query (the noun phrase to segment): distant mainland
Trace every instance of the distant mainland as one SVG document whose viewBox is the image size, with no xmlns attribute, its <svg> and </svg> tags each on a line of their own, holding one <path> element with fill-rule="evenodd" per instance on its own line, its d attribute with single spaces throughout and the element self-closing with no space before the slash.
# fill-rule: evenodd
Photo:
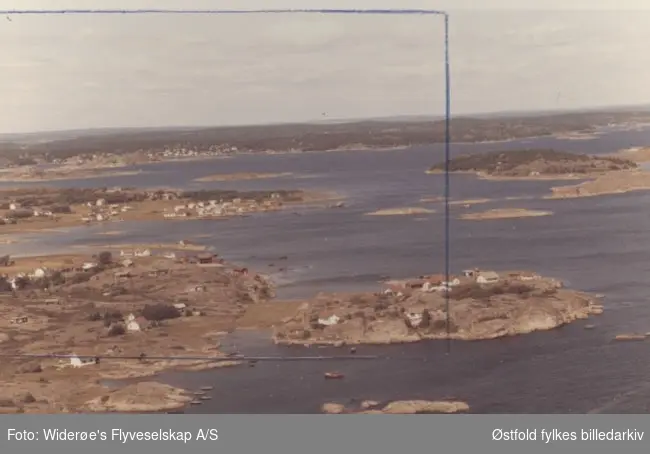
<svg viewBox="0 0 650 454">
<path fill-rule="evenodd" d="M 402 118 L 374 120 L 289 124 L 180 128 L 146 128 L 114 129 L 0 136 L 0 168 L 22 167 L 24 171 L 40 163 L 49 163 L 90 168 L 117 167 L 175 159 L 197 159 L 228 156 L 241 153 L 297 153 L 315 151 L 370 149 L 388 149 L 444 142 L 446 135 L 445 123 L 443 119 Z M 650 123 L 650 109 L 639 109 L 549 113 L 532 113 L 454 117 L 451 123 L 451 141 L 458 143 L 496 142 L 544 136 L 569 137 L 590 137 L 602 127 L 614 125 L 631 126 Z"/>
</svg>

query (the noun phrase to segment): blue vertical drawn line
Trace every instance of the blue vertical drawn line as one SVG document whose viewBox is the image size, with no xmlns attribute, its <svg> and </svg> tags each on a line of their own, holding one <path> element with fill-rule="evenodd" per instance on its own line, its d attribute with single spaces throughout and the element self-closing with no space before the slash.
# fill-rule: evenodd
<svg viewBox="0 0 650 454">
<path fill-rule="evenodd" d="M 447 285 L 449 287 L 450 279 L 450 206 L 450 156 L 451 134 L 450 130 L 451 110 L 450 64 L 449 57 L 449 16 L 444 14 L 444 50 L 445 72 L 445 175 L 445 217 L 445 230 L 444 234 L 445 252 L 445 274 Z M 447 353 L 450 353 L 451 348 L 450 329 L 450 292 L 448 289 L 445 293 L 446 327 Z"/>
<path fill-rule="evenodd" d="M 290 13 L 311 14 L 346 14 L 369 15 L 442 15 L 444 20 L 445 111 L 445 133 L 444 154 L 445 158 L 444 187 L 444 247 L 445 279 L 448 284 L 450 280 L 450 252 L 451 248 L 450 233 L 450 171 L 451 137 L 451 84 L 449 42 L 449 14 L 443 10 L 423 9 L 273 9 L 237 10 L 207 9 L 203 10 L 181 9 L 63 9 L 15 10 L 0 10 L 1 15 L 44 15 L 107 14 L 212 14 L 216 15 L 237 14 L 286 14 Z M 450 306 L 450 296 L 448 290 L 445 294 L 446 328 L 447 354 L 451 351 Z"/>
</svg>

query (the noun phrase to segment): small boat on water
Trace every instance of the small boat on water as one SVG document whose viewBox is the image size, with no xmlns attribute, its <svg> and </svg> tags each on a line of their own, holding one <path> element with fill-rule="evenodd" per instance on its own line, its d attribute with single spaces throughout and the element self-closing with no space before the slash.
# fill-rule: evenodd
<svg viewBox="0 0 650 454">
<path fill-rule="evenodd" d="M 324 375 L 325 379 L 340 379 L 344 378 L 344 375 L 342 373 L 338 372 L 326 372 Z"/>
</svg>

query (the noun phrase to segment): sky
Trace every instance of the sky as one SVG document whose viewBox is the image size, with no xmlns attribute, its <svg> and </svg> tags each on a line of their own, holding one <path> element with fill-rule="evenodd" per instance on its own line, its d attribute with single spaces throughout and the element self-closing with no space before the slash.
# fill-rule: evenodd
<svg viewBox="0 0 650 454">
<path fill-rule="evenodd" d="M 0 16 L 0 133 L 107 127 L 192 126 L 268 123 L 408 115 L 443 115 L 444 109 L 443 20 L 437 16 L 400 16 L 264 15 L 166 15 Z M 1 0 L 0 9 L 119 8 L 253 9 L 258 8 L 440 8 L 450 12 L 450 38 L 452 111 L 453 115 L 520 110 L 574 109 L 650 103 L 650 53 L 646 50 L 650 37 L 650 3 L 646 0 L 483 0 L 479 2 L 467 0 L 103 0 Z"/>
</svg>

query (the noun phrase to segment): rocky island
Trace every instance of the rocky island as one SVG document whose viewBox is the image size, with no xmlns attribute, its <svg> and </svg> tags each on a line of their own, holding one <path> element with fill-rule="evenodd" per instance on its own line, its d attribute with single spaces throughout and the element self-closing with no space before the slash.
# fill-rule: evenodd
<svg viewBox="0 0 650 454">
<path fill-rule="evenodd" d="M 471 408 L 467 403 L 459 401 L 437 401 L 415 400 L 408 400 L 394 401 L 386 403 L 370 400 L 365 400 L 359 403 L 358 408 L 351 408 L 343 404 L 333 402 L 329 402 L 322 405 L 321 412 L 328 414 L 446 414 L 466 412 Z"/>
<path fill-rule="evenodd" d="M 384 209 L 378 210 L 374 212 L 366 213 L 367 216 L 398 216 L 403 215 L 407 216 L 414 215 L 430 214 L 435 213 L 435 210 L 428 209 L 419 207 L 407 207 L 403 208 L 394 208 Z"/>
<path fill-rule="evenodd" d="M 470 220 L 494 220 L 507 219 L 531 217 L 551 216 L 553 213 L 549 211 L 539 210 L 533 210 L 518 208 L 511 208 L 509 209 L 493 209 L 480 212 L 462 214 L 459 219 Z"/>
<path fill-rule="evenodd" d="M 266 179 L 288 177 L 293 175 L 289 172 L 273 173 L 265 173 L 245 172 L 243 173 L 221 174 L 216 174 L 198 178 L 193 181 L 200 182 L 207 182 L 230 181 L 240 181 L 249 180 Z"/>
<path fill-rule="evenodd" d="M 483 340 L 528 333 L 539 330 L 547 330 L 600 313 L 603 309 L 595 296 L 564 288 L 561 281 L 527 272 L 513 272 L 499 273 L 488 271 L 469 270 L 445 283 L 443 276 L 423 276 L 417 279 L 387 283 L 384 291 L 376 293 L 336 294 L 320 294 L 314 299 L 303 304 L 296 313 L 275 327 L 274 338 L 277 344 L 383 344 L 447 338 L 447 315 L 445 309 L 445 292 L 450 292 L 449 337 L 460 340 Z"/>
<path fill-rule="evenodd" d="M 528 149 L 521 150 L 497 151 L 460 156 L 450 160 L 449 167 L 451 172 L 463 172 L 474 173 L 483 178 L 502 179 L 515 179 L 519 178 L 532 179 L 582 179 L 605 172 L 637 169 L 637 164 L 629 160 L 613 157 L 602 157 L 579 154 L 549 149 Z M 445 162 L 434 165 L 429 169 L 428 173 L 439 173 L 445 171 Z"/>
<path fill-rule="evenodd" d="M 449 164 L 450 172 L 459 173 L 472 173 L 483 179 L 494 180 L 584 180 L 578 184 L 553 187 L 552 192 L 547 198 L 571 198 L 623 193 L 640 190 L 650 190 L 650 173 L 640 168 L 637 162 L 621 157 L 624 155 L 587 155 L 547 149 L 496 151 L 462 156 L 452 159 Z M 445 163 L 438 163 L 430 168 L 426 173 L 435 174 L 444 172 Z"/>
</svg>

